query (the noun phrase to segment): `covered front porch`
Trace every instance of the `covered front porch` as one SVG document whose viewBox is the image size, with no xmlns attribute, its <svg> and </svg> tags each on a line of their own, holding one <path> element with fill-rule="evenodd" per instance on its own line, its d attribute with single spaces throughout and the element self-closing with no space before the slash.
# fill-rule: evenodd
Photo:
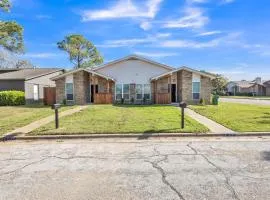
<svg viewBox="0 0 270 200">
<path fill-rule="evenodd" d="M 90 99 L 89 97 L 88 103 L 103 104 L 111 104 L 113 103 L 114 89 L 115 81 L 111 78 L 105 76 L 92 71 L 90 72 L 89 73 L 89 93 Z"/>
</svg>

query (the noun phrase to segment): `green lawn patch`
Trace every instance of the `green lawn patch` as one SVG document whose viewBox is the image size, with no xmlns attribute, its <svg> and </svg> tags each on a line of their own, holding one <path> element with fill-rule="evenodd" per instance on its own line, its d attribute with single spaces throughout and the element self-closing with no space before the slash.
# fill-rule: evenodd
<svg viewBox="0 0 270 200">
<path fill-rule="evenodd" d="M 250 99 L 253 100 L 251 99 L 260 100 L 270 100 L 270 97 L 268 96 L 219 96 L 222 98 L 227 98 L 242 99 Z"/>
<path fill-rule="evenodd" d="M 121 106 L 103 105 L 92 105 L 80 112 L 60 119 L 60 128 L 56 130 L 54 127 L 54 123 L 50 123 L 49 125 L 42 127 L 29 134 L 36 135 L 63 134 L 98 134 L 105 133 L 109 134 L 118 133 L 153 133 L 162 132 L 167 133 L 176 132 L 194 132 L 198 133 L 207 132 L 207 128 L 188 117 L 186 117 L 186 125 L 185 129 L 180 129 L 180 112 L 178 108 L 170 106 L 149 105 L 145 106 L 125 105 Z"/>
<path fill-rule="evenodd" d="M 26 106 L 4 106 L 0 107 L 0 135 L 2 135 L 17 128 L 19 128 L 28 124 L 32 122 L 40 119 L 54 114 L 54 110 L 52 110 L 50 106 L 34 105 L 28 105 Z M 60 112 L 69 109 L 74 107 L 66 106 L 60 109 Z"/>
<path fill-rule="evenodd" d="M 265 106 L 251 105 L 231 103 L 221 103 L 217 106 L 212 105 L 204 106 L 190 106 L 190 108 L 199 113 L 235 131 L 244 132 L 270 132 L 270 106 Z"/>
</svg>

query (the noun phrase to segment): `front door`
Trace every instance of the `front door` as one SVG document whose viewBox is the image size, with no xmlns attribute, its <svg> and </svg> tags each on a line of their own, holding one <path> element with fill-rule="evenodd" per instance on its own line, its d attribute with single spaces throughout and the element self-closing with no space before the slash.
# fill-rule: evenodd
<svg viewBox="0 0 270 200">
<path fill-rule="evenodd" d="M 171 102 L 174 103 L 176 102 L 176 84 L 171 84 Z"/>
<path fill-rule="evenodd" d="M 94 93 L 95 95 L 94 90 L 94 85 L 91 85 L 91 93 L 90 91 L 91 99 L 91 103 L 94 103 Z"/>
</svg>

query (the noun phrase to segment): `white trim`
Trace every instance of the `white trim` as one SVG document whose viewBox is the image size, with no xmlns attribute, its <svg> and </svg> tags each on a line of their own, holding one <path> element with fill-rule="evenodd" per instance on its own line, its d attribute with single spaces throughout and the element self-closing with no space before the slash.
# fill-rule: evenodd
<svg viewBox="0 0 270 200">
<path fill-rule="evenodd" d="M 70 101 L 68 102 L 74 101 L 75 97 L 74 99 L 75 96 L 74 95 L 75 94 L 74 87 L 74 83 L 66 83 L 65 81 L 65 97 L 66 101 Z M 67 98 L 66 85 L 67 84 L 72 84 L 73 88 L 73 94 L 71 95 L 73 95 L 73 99 L 72 100 L 68 100 Z"/>
<path fill-rule="evenodd" d="M 196 70 L 186 67 L 182 67 L 178 68 L 172 71 L 163 73 L 164 74 L 159 75 L 155 77 L 150 78 L 150 80 L 156 80 L 167 75 L 172 75 L 172 73 L 177 72 L 183 70 L 198 74 L 199 75 L 211 78 L 212 79 L 216 78 L 215 77 L 213 74 L 213 76 L 200 71 Z"/>
<path fill-rule="evenodd" d="M 201 82 L 195 81 L 193 82 L 192 80 L 192 100 L 200 100 L 201 96 Z M 198 93 L 194 93 L 193 90 L 193 83 L 199 83 L 200 84 L 200 88 L 199 97 L 198 99 L 194 99 L 193 94 L 197 94 Z"/>
<path fill-rule="evenodd" d="M 90 69 L 85 69 L 81 68 L 81 69 L 72 70 L 63 74 L 59 75 L 55 77 L 53 77 L 50 79 L 54 81 L 67 76 L 71 74 L 73 74 L 78 72 L 83 71 L 97 75 L 108 80 L 116 81 L 113 78 L 103 74 L 93 71 Z"/>
<path fill-rule="evenodd" d="M 34 101 L 38 101 L 39 100 L 39 85 L 38 84 L 35 84 L 33 85 L 33 99 L 34 99 Z M 36 93 L 35 93 L 35 89 L 38 89 L 36 90 Z M 35 94 L 37 94 L 35 95 Z M 35 87 L 36 86 L 36 87 Z M 36 96 L 37 95 L 37 96 Z"/>
</svg>

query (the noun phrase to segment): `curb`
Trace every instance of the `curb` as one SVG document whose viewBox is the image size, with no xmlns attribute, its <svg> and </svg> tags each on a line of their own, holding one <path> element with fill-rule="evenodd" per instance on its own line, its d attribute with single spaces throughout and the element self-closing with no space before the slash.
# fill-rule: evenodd
<svg viewBox="0 0 270 200">
<path fill-rule="evenodd" d="M 141 139 L 156 138 L 161 137 L 159 138 L 174 137 L 206 137 L 255 137 L 270 136 L 270 132 L 262 132 L 258 133 L 211 133 L 207 134 L 197 133 L 164 133 L 142 134 L 91 134 L 63 135 L 53 135 L 31 136 L 20 136 L 12 135 L 4 136 L 0 137 L 0 141 L 21 140 L 47 140 L 68 139 L 88 139 L 109 138 L 136 138 Z"/>
</svg>

